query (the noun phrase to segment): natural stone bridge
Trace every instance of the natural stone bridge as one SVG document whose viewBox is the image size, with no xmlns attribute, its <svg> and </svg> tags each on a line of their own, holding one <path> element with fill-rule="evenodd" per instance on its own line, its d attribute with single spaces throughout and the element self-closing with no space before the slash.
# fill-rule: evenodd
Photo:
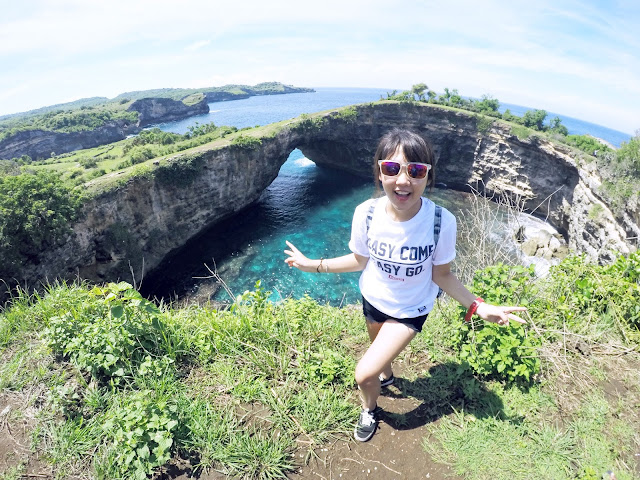
<svg viewBox="0 0 640 480">
<path fill-rule="evenodd" d="M 511 193 L 520 197 L 537 216 L 545 218 L 565 235 L 571 248 L 600 260 L 607 260 L 613 251 L 626 252 L 633 248 L 627 238 L 638 237 L 640 219 L 637 211 L 626 211 L 617 217 L 597 194 L 599 179 L 595 171 L 577 167 L 580 154 L 567 147 L 536 137 L 522 140 L 511 134 L 509 126 L 496 122 L 490 126 L 483 117 L 426 104 L 383 102 L 344 108 L 239 133 L 246 137 L 257 136 L 260 140 L 243 146 L 231 144 L 228 139 L 159 161 L 150 161 L 146 172 L 127 177 L 127 173 L 109 175 L 127 179 L 99 194 L 86 206 L 84 218 L 75 226 L 74 235 L 63 248 L 43 254 L 39 264 L 25 267 L 25 280 L 76 276 L 99 281 L 131 278 L 131 268 L 139 278 L 141 270 L 151 271 L 170 253 L 204 230 L 255 202 L 275 178 L 292 150 L 297 148 L 317 164 L 372 178 L 372 160 L 378 139 L 393 126 L 409 128 L 430 139 L 437 157 L 436 180 L 454 189 L 469 190 L 469 184 L 489 194 Z"/>
</svg>

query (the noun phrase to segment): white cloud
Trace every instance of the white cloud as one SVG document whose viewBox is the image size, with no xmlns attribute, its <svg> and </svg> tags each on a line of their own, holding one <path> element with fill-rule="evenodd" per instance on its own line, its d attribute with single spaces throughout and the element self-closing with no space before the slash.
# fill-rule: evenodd
<svg viewBox="0 0 640 480">
<path fill-rule="evenodd" d="M 0 115 L 85 96 L 114 96 L 125 91 L 164 87 L 188 87 L 277 81 L 304 86 L 354 86 L 402 89 L 422 81 L 439 92 L 446 86 L 473 97 L 487 92 L 505 102 L 536 106 L 631 132 L 640 126 L 640 80 L 640 38 L 631 27 L 640 23 L 640 8 L 633 3 L 619 2 L 605 10 L 589 2 L 577 0 L 546 0 L 508 3 L 498 0 L 460 1 L 438 4 L 405 0 L 391 4 L 383 0 L 328 1 L 320 5 L 281 0 L 269 2 L 248 1 L 241 4 L 188 0 L 177 6 L 168 0 L 113 0 L 107 3 L 76 0 L 14 2 L 0 20 Z"/>
<path fill-rule="evenodd" d="M 211 41 L 209 40 L 201 40 L 203 41 L 198 41 L 187 46 L 184 50 L 187 51 L 193 51 L 198 50 L 209 45 L 210 45 Z"/>
</svg>

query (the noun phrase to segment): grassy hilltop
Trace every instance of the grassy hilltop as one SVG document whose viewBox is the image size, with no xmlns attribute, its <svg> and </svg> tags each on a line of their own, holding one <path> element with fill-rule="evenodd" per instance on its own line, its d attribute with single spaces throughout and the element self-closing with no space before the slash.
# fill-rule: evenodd
<svg viewBox="0 0 640 480">
<path fill-rule="evenodd" d="M 56 472 L 55 478 L 147 478 L 151 474 L 170 479 L 189 468 L 201 473 L 211 468 L 232 478 L 276 479 L 301 470 L 301 479 L 332 474 L 330 464 L 342 462 L 336 440 L 348 442 L 358 411 L 357 390 L 352 376 L 355 363 L 368 343 L 359 307 L 349 306 L 341 309 L 319 304 L 307 297 L 273 304 L 260 286 L 237 297 L 229 309 L 217 310 L 209 306 L 157 305 L 142 298 L 130 284 L 91 285 L 54 285 L 41 295 L 17 294 L 0 314 L 0 430 L 14 432 L 10 442 L 0 443 L 0 479 L 17 479 L 27 472 Z M 381 435 L 393 439 L 394 429 L 410 430 L 422 440 L 421 457 L 430 458 L 433 465 L 449 465 L 459 479 L 597 479 L 611 469 L 619 480 L 638 478 L 640 443 L 640 347 L 640 254 L 635 254 L 607 267 L 590 266 L 583 257 L 569 257 L 544 280 L 534 280 L 531 269 L 498 265 L 478 271 L 471 282 L 473 291 L 492 302 L 527 305 L 529 325 L 501 328 L 491 324 L 464 324 L 462 308 L 445 299 L 433 310 L 423 332 L 396 362 L 397 383 L 379 400 L 385 410 Z M 417 458 L 404 458 L 399 450 L 396 464 L 385 466 L 400 474 Z M 310 461 L 321 449 L 330 461 L 328 468 Z M 389 395 L 412 405 L 407 412 L 389 399 Z M 382 468 L 380 461 L 372 460 L 364 466 Z M 16 450 L 13 441 L 31 446 Z"/>
<path fill-rule="evenodd" d="M 55 284 L 34 295 L 20 289 L 0 311 L 0 439 L 0 480 L 16 480 L 32 473 L 57 478 L 173 478 L 188 468 L 200 473 L 213 469 L 232 478 L 263 479 L 285 478 L 301 470 L 301 478 L 332 477 L 331 464 L 344 460 L 336 441 L 348 442 L 359 409 L 352 369 L 368 342 L 359 308 L 321 305 L 307 297 L 274 304 L 260 286 L 236 296 L 230 307 L 156 304 L 144 298 L 128 283 L 100 285 Z M 418 454 L 463 479 L 565 479 L 598 480 L 611 469 L 619 480 L 640 477 L 640 377 L 640 252 L 603 266 L 592 265 L 582 256 L 570 256 L 539 280 L 529 268 L 499 264 L 495 257 L 469 260 L 479 270 L 463 278 L 474 292 L 491 302 L 528 306 L 527 325 L 504 328 L 478 323 L 464 324 L 461 308 L 444 298 L 430 315 L 423 331 L 397 361 L 398 382 L 380 401 L 384 409 L 382 437 L 409 430 L 419 438 Z M 87 180 L 94 178 L 96 189 L 114 187 L 106 173 L 126 168 L 129 175 L 146 174 L 155 158 L 162 165 L 164 155 L 204 145 L 236 143 L 250 148 L 283 124 L 245 130 L 199 124 L 184 136 L 153 130 L 112 145 L 28 165 L 5 163 L 0 182 L 0 247 L 43 248 L 71 222 Z M 606 160 L 616 168 L 632 168 L 639 142 L 637 136 Z M 506 122 L 523 135 L 554 135 L 478 111 L 478 129 L 495 121 Z M 43 205 L 20 200 L 20 193 L 36 191 L 61 204 L 47 207 L 46 221 L 37 215 Z M 374 457 L 365 468 L 401 470 L 416 459 L 399 457 L 394 465 L 383 465 Z M 321 116 L 307 115 L 295 120 L 300 128 L 314 128 Z M 323 450 L 330 460 L 324 468 L 312 460 Z M 603 162 L 605 157 L 584 156 L 584 161 Z M 347 106 L 340 114 L 350 116 L 355 110 Z"/>
<path fill-rule="evenodd" d="M 197 89 L 185 89 L 169 88 L 127 92 L 110 99 L 103 97 L 94 97 L 42 108 L 18 114 L 7 115 L 0 117 L 0 141 L 21 131 L 38 129 L 57 132 L 73 132 L 91 130 L 103 125 L 107 122 L 120 119 L 135 123 L 138 113 L 127 110 L 134 101 L 145 98 L 168 98 L 192 105 L 206 97 L 223 100 L 232 100 L 258 95 L 270 95 L 313 91 L 312 89 L 288 86 L 278 82 L 265 82 L 254 86 L 238 85 L 230 85 Z"/>
</svg>

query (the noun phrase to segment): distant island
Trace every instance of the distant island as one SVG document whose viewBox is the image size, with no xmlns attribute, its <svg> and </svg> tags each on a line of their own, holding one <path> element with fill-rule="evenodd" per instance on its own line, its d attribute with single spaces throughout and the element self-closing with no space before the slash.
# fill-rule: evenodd
<svg viewBox="0 0 640 480">
<path fill-rule="evenodd" d="M 169 121 L 173 121 L 209 112 L 208 103 L 244 99 L 252 96 L 315 92 L 309 88 L 296 87 L 276 82 L 265 82 L 254 86 L 236 85 L 198 89 L 183 89 L 169 88 L 127 92 L 110 99 L 103 97 L 93 97 L 0 117 L 0 159 L 21 159 L 28 162 L 86 148 L 91 148 L 121 140 L 130 135 L 139 133 L 146 126 Z"/>
</svg>

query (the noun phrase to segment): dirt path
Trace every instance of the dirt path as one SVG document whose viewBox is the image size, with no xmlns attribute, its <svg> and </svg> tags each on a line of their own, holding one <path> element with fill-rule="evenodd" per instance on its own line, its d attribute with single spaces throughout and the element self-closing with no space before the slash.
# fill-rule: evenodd
<svg viewBox="0 0 640 480">
<path fill-rule="evenodd" d="M 384 390 L 378 404 L 383 410 L 377 432 L 371 440 L 365 443 L 357 442 L 350 437 L 337 440 L 316 450 L 310 461 L 288 476 L 289 480 L 329 480 L 348 479 L 353 480 L 376 479 L 386 480 L 409 479 L 455 480 L 459 478 L 445 465 L 435 463 L 423 447 L 423 441 L 428 435 L 427 426 L 447 412 L 433 410 L 424 399 L 418 399 L 405 395 L 400 388 L 408 386 L 412 383 L 399 377 L 396 385 Z M 26 397 L 19 393 L 0 393 L 0 473 L 18 474 L 18 478 L 54 479 L 53 468 L 41 459 L 30 448 L 30 434 L 35 422 L 35 415 L 30 415 Z M 170 467 L 154 478 L 181 480 L 191 478 L 189 464 Z M 222 480 L 228 477 L 213 471 L 201 475 L 199 480 Z M 299 464 L 304 464 L 304 458 L 298 458 Z"/>
<path fill-rule="evenodd" d="M 0 393 L 0 473 L 20 472 L 23 478 L 54 478 L 51 467 L 39 459 L 37 455 L 32 452 L 30 447 L 31 443 L 30 433 L 35 423 L 35 419 L 28 406 L 25 397 L 20 394 L 6 393 Z"/>
<path fill-rule="evenodd" d="M 398 479 L 412 479 L 451 480 L 459 479 L 448 466 L 435 463 L 422 446 L 425 438 L 428 434 L 426 426 L 431 420 L 423 402 L 402 396 L 394 386 L 384 391 L 378 402 L 383 411 L 378 430 L 372 439 L 365 443 L 348 440 L 339 440 L 317 451 L 318 457 L 313 459 L 296 473 L 289 476 L 290 480 L 330 480 L 347 479 L 352 480 L 375 479 L 393 480 Z"/>
</svg>

